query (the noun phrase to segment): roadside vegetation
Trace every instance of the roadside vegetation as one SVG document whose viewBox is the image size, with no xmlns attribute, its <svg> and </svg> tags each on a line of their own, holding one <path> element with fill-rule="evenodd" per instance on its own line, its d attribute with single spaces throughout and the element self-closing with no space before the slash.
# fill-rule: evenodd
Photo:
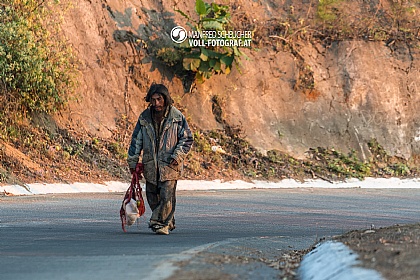
<svg viewBox="0 0 420 280">
<path fill-rule="evenodd" d="M 416 0 L 400 1 L 368 1 L 358 2 L 343 0 L 322 0 L 318 1 L 312 1 L 307 5 L 300 5 L 294 1 L 290 6 L 284 8 L 283 17 L 260 23 L 254 23 L 243 19 L 248 17 L 241 16 L 242 25 L 246 24 L 255 31 L 255 42 L 263 44 L 272 44 L 274 39 L 280 40 L 276 46 L 289 48 L 293 49 L 296 43 L 300 40 L 316 42 L 327 44 L 343 40 L 356 39 L 374 41 L 384 41 L 389 45 L 396 40 L 416 43 L 419 37 L 418 26 L 420 19 L 420 1 Z"/>
<path fill-rule="evenodd" d="M 376 139 L 371 139 L 368 144 L 371 154 L 371 159 L 364 161 L 358 158 L 355 151 L 344 153 L 333 148 L 313 148 L 308 151 L 306 159 L 296 159 L 287 154 L 277 150 L 271 150 L 263 154 L 249 144 L 240 133 L 240 129 L 238 127 L 235 133 L 217 130 L 203 132 L 198 131 L 194 132 L 194 146 L 193 151 L 188 157 L 186 168 L 188 177 L 194 179 L 205 179 L 210 177 L 216 179 L 270 180 L 274 181 L 289 178 L 300 180 L 309 179 L 321 179 L 331 183 L 352 178 L 356 178 L 362 180 L 367 177 L 398 177 L 405 178 L 419 176 L 418 166 L 402 158 L 391 156 L 377 143 Z"/>
<path fill-rule="evenodd" d="M 0 183 L 24 183 L 36 181 L 48 182 L 77 180 L 81 181 L 119 177 L 123 178 L 125 173 L 120 164 L 125 152 L 122 152 L 120 135 L 116 135 L 114 139 L 103 140 L 58 128 L 50 115 L 66 108 L 67 101 L 77 97 L 74 91 L 76 84 L 78 63 L 71 48 L 61 34 L 61 17 L 68 7 L 53 1 L 33 0 L 0 0 L 0 163 Z"/>
<path fill-rule="evenodd" d="M 26 112 L 53 112 L 62 108 L 66 103 L 74 85 L 74 57 L 71 49 L 59 34 L 60 22 L 56 20 L 56 16 L 48 7 L 51 3 L 38 0 L 17 1 L 0 0 L 0 70 L 0 82 L 2 114 L 13 112 L 18 112 L 25 117 Z M 6 119 L 4 115 L 2 119 Z"/>
</svg>

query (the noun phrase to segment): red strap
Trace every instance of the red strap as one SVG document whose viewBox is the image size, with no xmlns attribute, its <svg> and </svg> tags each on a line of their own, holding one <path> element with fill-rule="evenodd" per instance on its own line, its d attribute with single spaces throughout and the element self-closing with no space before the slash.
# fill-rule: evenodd
<svg viewBox="0 0 420 280">
<path fill-rule="evenodd" d="M 138 163 L 136 166 L 135 173 L 134 171 L 131 186 L 132 190 L 133 188 L 134 199 L 137 201 L 138 205 L 137 205 L 139 212 L 140 216 L 142 216 L 145 212 L 145 207 L 144 200 L 142 196 L 142 190 L 140 185 L 139 180 L 143 178 L 142 176 L 143 170 L 144 172 L 144 167 L 142 163 Z"/>
</svg>

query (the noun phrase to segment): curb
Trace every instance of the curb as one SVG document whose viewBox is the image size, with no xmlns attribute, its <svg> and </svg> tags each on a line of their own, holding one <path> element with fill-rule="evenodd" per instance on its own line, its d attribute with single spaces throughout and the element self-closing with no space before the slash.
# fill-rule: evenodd
<svg viewBox="0 0 420 280">
<path fill-rule="evenodd" d="M 293 179 L 284 179 L 278 182 L 262 181 L 257 181 L 247 182 L 239 180 L 233 181 L 229 181 L 215 180 L 211 181 L 197 180 L 178 180 L 177 190 L 198 191 L 218 190 L 229 189 L 270 189 L 311 188 L 328 188 L 332 189 L 345 188 L 360 188 L 371 189 L 384 188 L 407 189 L 420 188 L 420 179 L 416 178 L 412 179 L 386 178 L 366 178 L 362 181 L 353 178 L 343 182 L 330 183 L 320 179 L 314 180 L 307 180 L 300 182 Z M 125 192 L 131 183 L 129 182 L 108 181 L 101 184 L 95 183 L 75 183 L 67 184 L 63 183 L 45 184 L 41 183 L 27 184 L 23 186 L 17 185 L 0 185 L 0 193 L 15 195 L 48 194 L 49 193 L 68 193 L 91 192 Z M 144 183 L 141 183 L 144 188 Z"/>
<path fill-rule="evenodd" d="M 341 242 L 327 241 L 317 245 L 315 249 L 305 255 L 299 267 L 298 272 L 299 279 L 304 280 L 380 280 L 384 280 L 380 273 L 375 270 L 365 268 L 358 266 L 361 263 L 358 259 L 358 255 Z"/>
</svg>

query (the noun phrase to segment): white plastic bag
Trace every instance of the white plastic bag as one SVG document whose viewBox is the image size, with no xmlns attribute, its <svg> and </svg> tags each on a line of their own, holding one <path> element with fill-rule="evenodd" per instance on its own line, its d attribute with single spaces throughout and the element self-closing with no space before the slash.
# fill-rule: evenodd
<svg viewBox="0 0 420 280">
<path fill-rule="evenodd" d="M 133 225 L 140 216 L 136 200 L 132 199 L 126 204 L 125 205 L 126 218 L 126 222 L 128 226 L 129 226 Z"/>
</svg>

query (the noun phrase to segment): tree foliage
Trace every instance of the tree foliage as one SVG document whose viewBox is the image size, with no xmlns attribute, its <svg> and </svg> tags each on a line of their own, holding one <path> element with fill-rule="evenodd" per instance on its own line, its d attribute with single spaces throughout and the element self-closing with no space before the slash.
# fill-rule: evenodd
<svg viewBox="0 0 420 280">
<path fill-rule="evenodd" d="M 72 89 L 74 77 L 74 61 L 71 50 L 59 34 L 59 30 L 56 13 L 53 18 L 52 10 L 47 6 L 53 4 L 42 0 L 0 0 L 0 93 L 2 103 L 14 103 L 24 111 L 34 111 L 51 112 L 59 109 L 66 103 L 69 93 Z"/>
</svg>

